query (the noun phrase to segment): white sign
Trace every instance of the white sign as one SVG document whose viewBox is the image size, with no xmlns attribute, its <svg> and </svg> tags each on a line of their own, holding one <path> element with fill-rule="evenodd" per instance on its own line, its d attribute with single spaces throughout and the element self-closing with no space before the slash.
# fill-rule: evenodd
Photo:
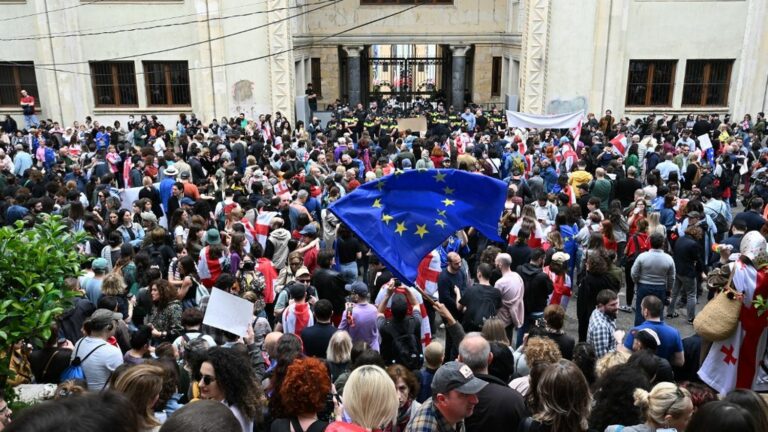
<svg viewBox="0 0 768 432">
<path fill-rule="evenodd" d="M 702 151 L 705 151 L 712 147 L 712 143 L 708 134 L 704 134 L 700 136 L 698 136 L 699 144 L 700 147 Z"/>
<path fill-rule="evenodd" d="M 206 310 L 203 324 L 235 334 L 241 337 L 245 335 L 252 318 L 254 304 L 248 301 L 219 289 L 213 288 Z"/>
</svg>

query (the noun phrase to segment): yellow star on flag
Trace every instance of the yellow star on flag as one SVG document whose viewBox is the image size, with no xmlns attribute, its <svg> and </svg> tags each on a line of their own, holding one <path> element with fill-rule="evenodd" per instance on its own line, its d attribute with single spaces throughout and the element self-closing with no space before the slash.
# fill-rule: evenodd
<svg viewBox="0 0 768 432">
<path fill-rule="evenodd" d="M 381 220 L 385 223 L 388 224 L 394 218 L 390 215 L 386 214 L 382 214 Z"/>
<path fill-rule="evenodd" d="M 455 189 L 453 189 L 449 187 L 445 187 L 443 190 L 446 195 L 450 195 L 454 193 Z"/>
<path fill-rule="evenodd" d="M 374 208 L 380 208 L 382 207 L 380 199 L 375 199 L 375 200 L 372 206 Z"/>
<path fill-rule="evenodd" d="M 417 229 L 415 233 L 413 234 L 418 235 L 423 239 L 424 235 L 428 234 L 429 233 L 426 228 L 426 224 L 422 225 L 417 225 Z"/>
<path fill-rule="evenodd" d="M 407 231 L 407 229 L 404 222 L 398 222 L 396 227 L 395 232 L 401 235 L 402 237 L 403 232 Z"/>
<path fill-rule="evenodd" d="M 437 210 L 437 212 L 440 216 L 445 217 L 446 215 L 446 210 Z"/>
<path fill-rule="evenodd" d="M 403 174 L 404 172 L 403 170 L 397 169 L 396 171 L 395 169 L 395 173 L 394 171 L 395 176 L 399 176 Z"/>
<path fill-rule="evenodd" d="M 440 228 L 445 228 L 446 224 L 446 222 L 440 219 L 436 219 L 435 224 L 436 225 L 442 227 Z"/>
<path fill-rule="evenodd" d="M 441 171 L 437 171 L 436 175 L 434 177 L 437 183 L 438 182 L 444 182 L 445 174 L 440 172 Z"/>
<path fill-rule="evenodd" d="M 455 201 L 447 198 L 441 201 L 445 206 L 450 206 L 455 204 Z"/>
<path fill-rule="evenodd" d="M 385 184 L 385 181 L 383 180 L 379 180 L 376 185 L 377 189 L 381 192 Z"/>
</svg>

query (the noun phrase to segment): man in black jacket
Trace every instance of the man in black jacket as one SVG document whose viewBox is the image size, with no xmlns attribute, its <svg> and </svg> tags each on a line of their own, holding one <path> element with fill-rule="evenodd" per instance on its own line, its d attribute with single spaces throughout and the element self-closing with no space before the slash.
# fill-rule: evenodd
<svg viewBox="0 0 768 432">
<path fill-rule="evenodd" d="M 523 340 L 523 336 L 534 322 L 538 319 L 543 317 L 543 312 L 547 304 L 548 297 L 553 292 L 553 284 L 549 277 L 542 271 L 542 267 L 545 256 L 545 250 L 538 248 L 532 251 L 529 263 L 524 264 L 520 266 L 516 270 L 523 280 L 524 284 L 524 302 L 525 320 L 522 327 L 517 332 L 517 346 L 521 345 Z"/>
<path fill-rule="evenodd" d="M 332 323 L 337 326 L 341 320 L 343 311 L 345 310 L 345 299 L 348 294 L 345 288 L 345 282 L 342 276 L 336 271 L 331 268 L 334 258 L 334 250 L 323 249 L 319 252 L 317 260 L 318 267 L 312 276 L 312 284 L 317 290 L 319 298 L 328 300 L 332 304 L 333 313 L 331 319 Z"/>
<path fill-rule="evenodd" d="M 316 302 L 314 306 L 315 324 L 302 330 L 301 335 L 305 355 L 325 359 L 328 346 L 331 338 L 337 329 L 331 321 L 333 310 L 331 303 L 325 299 L 321 299 Z"/>
<path fill-rule="evenodd" d="M 488 368 L 493 359 L 489 342 L 479 333 L 468 333 L 459 345 L 459 361 L 465 363 L 472 371 L 475 377 L 488 383 L 477 395 L 478 403 L 474 408 L 473 414 L 465 419 L 466 432 L 478 432 L 502 430 L 517 430 L 520 421 L 527 417 L 528 413 L 522 395 L 515 390 L 508 387 L 506 383 L 488 373 Z"/>
<path fill-rule="evenodd" d="M 697 277 L 705 278 L 703 260 L 705 251 L 701 243 L 703 236 L 703 231 L 699 226 L 695 225 L 687 228 L 684 236 L 678 238 L 674 246 L 675 282 L 669 311 L 666 317 L 673 318 L 679 316 L 676 311 L 678 296 L 683 296 L 687 301 L 687 317 L 690 324 L 694 320 L 697 297 Z"/>
</svg>

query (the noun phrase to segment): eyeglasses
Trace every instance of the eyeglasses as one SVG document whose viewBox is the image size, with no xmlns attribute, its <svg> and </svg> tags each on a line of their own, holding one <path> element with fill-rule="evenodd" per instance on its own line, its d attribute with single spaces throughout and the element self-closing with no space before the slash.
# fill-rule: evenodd
<svg viewBox="0 0 768 432">
<path fill-rule="evenodd" d="M 208 375 L 201 375 L 201 379 L 198 381 L 203 383 L 206 385 L 210 385 L 211 383 L 216 381 L 216 378 L 212 376 Z"/>
</svg>

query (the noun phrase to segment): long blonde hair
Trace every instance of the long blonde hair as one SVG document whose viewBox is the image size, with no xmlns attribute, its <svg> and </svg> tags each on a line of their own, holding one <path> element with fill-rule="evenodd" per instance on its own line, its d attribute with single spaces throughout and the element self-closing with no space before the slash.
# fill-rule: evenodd
<svg viewBox="0 0 768 432">
<path fill-rule="evenodd" d="M 329 362 L 336 363 L 344 363 L 349 362 L 351 357 L 352 341 L 348 331 L 340 330 L 334 333 L 330 339 L 328 345 L 326 352 L 326 357 Z"/>
<path fill-rule="evenodd" d="M 378 366 L 366 365 L 357 368 L 351 373 L 344 388 L 344 408 L 354 423 L 369 430 L 380 429 L 392 422 L 397 416 L 399 405 L 399 401 L 395 384 L 386 372 Z"/>
</svg>

